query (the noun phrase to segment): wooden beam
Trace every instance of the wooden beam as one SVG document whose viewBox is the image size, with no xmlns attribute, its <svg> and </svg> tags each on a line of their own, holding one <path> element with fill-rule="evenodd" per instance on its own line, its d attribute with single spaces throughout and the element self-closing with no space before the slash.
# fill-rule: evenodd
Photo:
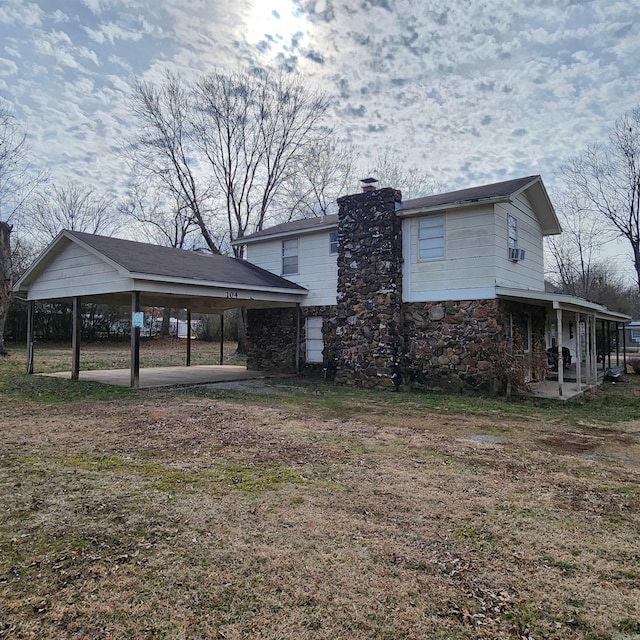
<svg viewBox="0 0 640 640">
<path fill-rule="evenodd" d="M 34 322 L 35 302 L 32 300 L 28 302 L 27 329 L 27 365 L 26 374 L 33 374 L 34 366 Z"/>
<path fill-rule="evenodd" d="M 72 363 L 71 380 L 79 380 L 80 362 L 81 325 L 81 312 L 80 297 L 74 296 L 72 303 Z"/>
<path fill-rule="evenodd" d="M 191 313 L 190 309 L 187 309 L 187 345 L 186 362 L 186 366 L 191 366 L 191 341 L 192 337 L 191 320 Z"/>
<path fill-rule="evenodd" d="M 131 369 L 130 386 L 134 389 L 139 389 L 140 352 L 140 327 L 134 327 L 134 314 L 140 312 L 140 292 L 134 291 L 131 296 L 131 352 L 130 363 Z"/>
</svg>

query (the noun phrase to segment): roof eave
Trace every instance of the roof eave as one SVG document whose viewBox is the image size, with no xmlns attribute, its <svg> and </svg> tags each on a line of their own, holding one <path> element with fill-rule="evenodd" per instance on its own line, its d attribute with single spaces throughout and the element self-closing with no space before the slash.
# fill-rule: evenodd
<svg viewBox="0 0 640 640">
<path fill-rule="evenodd" d="M 247 289 L 264 292 L 283 293 L 297 295 L 306 295 L 309 290 L 293 282 L 291 288 L 265 285 L 244 285 L 240 283 L 233 283 L 216 281 L 198 280 L 190 278 L 172 277 L 155 274 L 139 273 L 131 273 L 130 275 L 134 280 L 143 281 L 160 282 L 176 284 L 195 285 L 210 288 L 216 288 L 228 290 Z"/>
<path fill-rule="evenodd" d="M 279 239 L 285 237 L 305 235 L 326 231 L 327 229 L 336 228 L 338 227 L 338 221 L 325 224 L 321 224 L 305 229 L 289 230 L 273 233 L 267 233 L 257 236 L 253 235 L 233 240 L 230 244 L 235 247 L 259 242 L 267 240 Z"/>
<path fill-rule="evenodd" d="M 413 209 L 407 209 L 403 207 L 398 213 L 398 217 L 410 217 L 427 213 L 431 213 L 474 206 L 485 205 L 491 205 L 504 202 L 510 202 L 510 196 L 496 196 L 494 197 L 469 200 L 465 200 L 438 205 L 417 207 Z"/>
</svg>

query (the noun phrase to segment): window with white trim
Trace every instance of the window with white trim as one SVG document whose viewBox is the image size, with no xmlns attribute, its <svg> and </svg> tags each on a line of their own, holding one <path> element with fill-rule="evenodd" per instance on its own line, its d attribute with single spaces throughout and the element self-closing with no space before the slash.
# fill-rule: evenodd
<svg viewBox="0 0 640 640">
<path fill-rule="evenodd" d="M 508 247 L 510 255 L 512 250 L 518 249 L 518 232 L 517 219 L 512 215 L 508 215 Z"/>
<path fill-rule="evenodd" d="M 323 317 L 307 317 L 305 322 L 306 350 L 306 363 L 323 363 L 323 350 L 324 344 L 322 332 L 323 321 Z"/>
<path fill-rule="evenodd" d="M 298 255 L 299 257 L 298 248 L 298 238 L 282 240 L 282 275 L 288 275 L 297 274 L 299 270 Z"/>
<path fill-rule="evenodd" d="M 636 329 L 632 328 L 631 331 L 631 340 L 635 342 L 640 342 L 640 329 Z"/>
<path fill-rule="evenodd" d="M 418 255 L 420 260 L 424 260 L 444 258 L 445 242 L 444 215 L 435 215 L 419 219 L 418 240 Z"/>
<path fill-rule="evenodd" d="M 338 252 L 338 233 L 339 232 L 335 231 L 330 233 L 329 252 L 331 254 L 337 254 Z"/>
</svg>

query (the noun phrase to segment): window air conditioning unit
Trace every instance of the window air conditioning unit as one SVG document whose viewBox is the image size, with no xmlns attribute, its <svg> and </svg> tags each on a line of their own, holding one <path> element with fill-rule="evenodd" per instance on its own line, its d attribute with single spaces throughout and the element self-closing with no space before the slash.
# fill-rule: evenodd
<svg viewBox="0 0 640 640">
<path fill-rule="evenodd" d="M 515 261 L 524 260 L 525 256 L 525 251 L 524 249 L 516 248 L 512 248 L 510 249 L 509 250 L 509 259 Z"/>
</svg>

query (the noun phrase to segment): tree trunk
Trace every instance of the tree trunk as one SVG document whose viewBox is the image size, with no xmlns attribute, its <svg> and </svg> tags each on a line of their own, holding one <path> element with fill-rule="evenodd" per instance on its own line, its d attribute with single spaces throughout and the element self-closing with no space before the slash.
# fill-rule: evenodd
<svg viewBox="0 0 640 640">
<path fill-rule="evenodd" d="M 160 332 L 160 337 L 163 338 L 169 337 L 170 333 L 170 320 L 172 309 L 168 307 L 164 307 Z"/>
<path fill-rule="evenodd" d="M 237 321 L 238 341 L 236 354 L 241 355 L 246 355 L 247 347 L 247 334 L 246 330 L 247 324 L 247 311 L 246 307 L 240 307 L 238 310 Z"/>
<path fill-rule="evenodd" d="M 0 356 L 4 356 L 8 355 L 4 344 L 4 330 L 11 298 L 12 280 L 12 271 L 11 248 L 10 236 L 12 231 L 12 226 L 5 222 L 0 221 Z"/>
</svg>

